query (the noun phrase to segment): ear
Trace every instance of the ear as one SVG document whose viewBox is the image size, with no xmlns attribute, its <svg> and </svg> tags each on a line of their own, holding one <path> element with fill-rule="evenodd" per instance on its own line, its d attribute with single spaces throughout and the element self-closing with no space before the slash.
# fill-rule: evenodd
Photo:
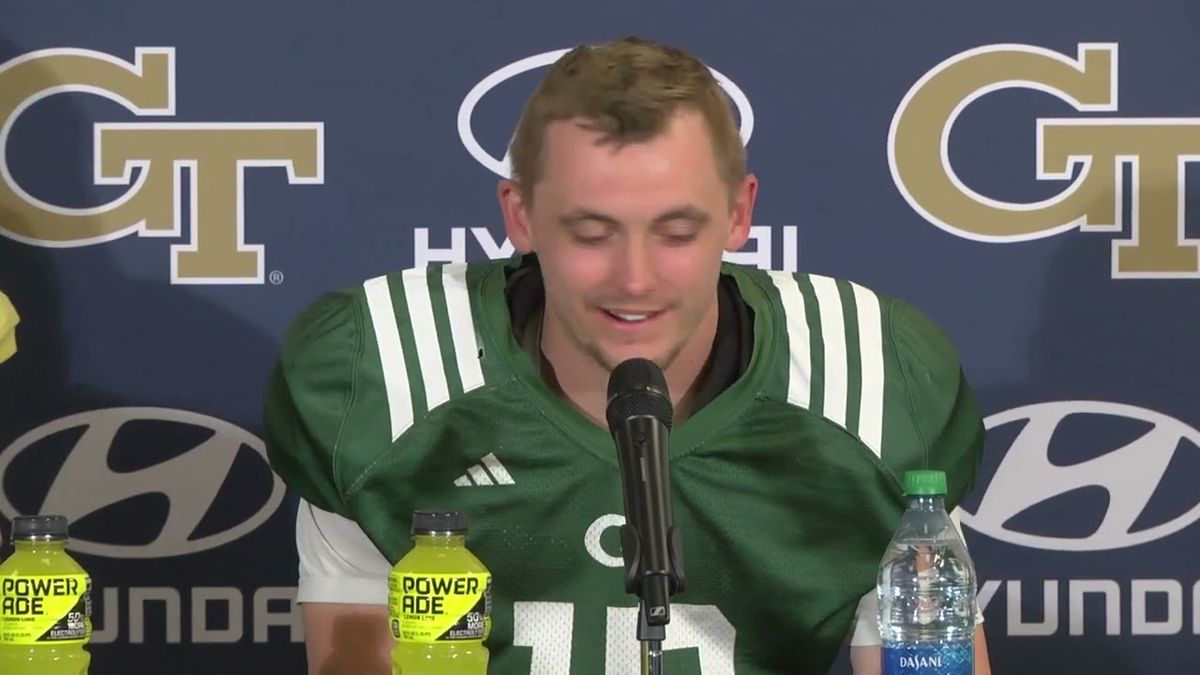
<svg viewBox="0 0 1200 675">
<path fill-rule="evenodd" d="M 506 234 L 516 251 L 525 254 L 534 250 L 534 244 L 532 228 L 525 201 L 518 185 L 514 180 L 504 179 L 498 183 L 497 194 L 504 222 Z"/>
<path fill-rule="evenodd" d="M 749 238 L 753 212 L 759 182 L 754 174 L 747 174 L 733 196 L 731 207 L 731 229 L 725 244 L 725 250 L 729 252 L 735 252 L 739 250 L 745 245 Z"/>
</svg>

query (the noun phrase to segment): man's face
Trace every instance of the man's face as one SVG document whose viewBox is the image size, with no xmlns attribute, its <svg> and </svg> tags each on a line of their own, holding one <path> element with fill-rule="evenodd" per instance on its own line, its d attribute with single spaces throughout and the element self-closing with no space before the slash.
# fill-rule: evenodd
<svg viewBox="0 0 1200 675">
<path fill-rule="evenodd" d="M 523 204 L 513 189 L 500 188 L 510 237 L 518 250 L 538 252 L 546 289 L 546 340 L 560 340 L 563 346 L 609 370 L 630 357 L 650 358 L 666 370 L 682 351 L 708 350 L 713 336 L 699 328 L 715 325 L 717 288 L 722 252 L 739 250 L 747 238 L 756 182 L 749 176 L 733 198 L 719 175 L 707 127 L 699 113 L 680 112 L 660 136 L 643 143 L 621 146 L 597 144 L 598 135 L 570 122 L 556 122 L 547 129 L 543 147 L 542 178 L 534 187 L 533 204 Z"/>
</svg>

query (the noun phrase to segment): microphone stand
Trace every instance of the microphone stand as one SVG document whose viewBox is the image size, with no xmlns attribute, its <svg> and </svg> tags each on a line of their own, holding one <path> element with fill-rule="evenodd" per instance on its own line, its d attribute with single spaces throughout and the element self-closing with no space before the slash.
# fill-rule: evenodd
<svg viewBox="0 0 1200 675">
<path fill-rule="evenodd" d="M 639 619 L 637 637 L 641 644 L 641 671 L 643 675 L 662 675 L 662 642 L 665 638 L 665 625 L 652 626 L 647 623 L 645 601 L 641 600 L 639 611 Z"/>
<path fill-rule="evenodd" d="M 628 522 L 619 529 L 626 575 L 625 582 L 626 591 L 638 595 L 639 602 L 637 638 L 641 643 L 641 674 L 646 675 L 662 675 L 662 643 L 665 638 L 665 628 L 670 619 L 669 604 L 670 596 L 683 590 L 685 585 L 682 552 L 682 540 L 679 529 L 672 525 L 666 538 L 669 557 L 667 570 L 647 570 L 644 563 L 643 548 L 638 531 Z M 646 588 L 653 584 L 664 585 L 666 593 L 660 595 L 665 605 L 655 606 L 648 613 Z"/>
</svg>

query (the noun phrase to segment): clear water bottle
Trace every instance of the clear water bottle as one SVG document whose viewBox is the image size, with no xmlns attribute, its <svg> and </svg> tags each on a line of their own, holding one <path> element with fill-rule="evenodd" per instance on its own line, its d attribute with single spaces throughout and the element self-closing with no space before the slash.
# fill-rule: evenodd
<svg viewBox="0 0 1200 675">
<path fill-rule="evenodd" d="M 974 648 L 976 575 L 964 541 L 945 510 L 946 476 L 942 471 L 912 471 L 905 474 L 906 510 L 883 558 L 877 580 L 878 605 L 884 675 L 972 675 L 974 671 Z"/>
</svg>

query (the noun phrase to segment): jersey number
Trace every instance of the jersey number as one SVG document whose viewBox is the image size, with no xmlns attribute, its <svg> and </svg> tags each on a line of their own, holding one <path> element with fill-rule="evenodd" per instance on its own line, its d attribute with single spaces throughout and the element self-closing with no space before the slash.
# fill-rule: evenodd
<svg viewBox="0 0 1200 675">
<path fill-rule="evenodd" d="M 573 602 L 515 602 L 514 607 L 514 645 L 532 648 L 531 675 L 560 675 L 570 671 L 574 610 Z M 696 648 L 703 675 L 722 675 L 734 673 L 734 650 L 736 630 L 715 605 L 673 604 L 671 608 L 672 616 L 663 651 Z M 619 675 L 640 672 L 640 644 L 635 640 L 638 608 L 634 607 L 608 607 L 605 643 L 605 675 Z"/>
</svg>

